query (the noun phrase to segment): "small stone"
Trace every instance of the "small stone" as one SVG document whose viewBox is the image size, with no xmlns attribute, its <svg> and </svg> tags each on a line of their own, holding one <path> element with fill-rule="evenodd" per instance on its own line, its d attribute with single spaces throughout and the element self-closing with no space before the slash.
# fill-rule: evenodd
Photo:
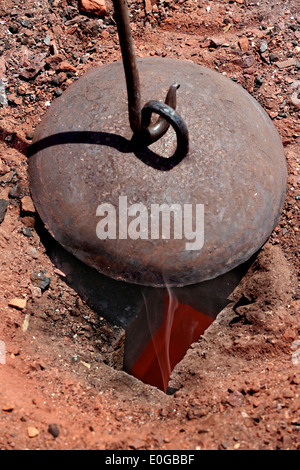
<svg viewBox="0 0 300 470">
<path fill-rule="evenodd" d="M 96 14 L 98 16 L 105 16 L 107 12 L 107 9 L 105 0 L 80 0 L 79 3 L 80 9 L 85 12 L 90 13 Z"/>
<path fill-rule="evenodd" d="M 48 68 L 49 68 L 52 70 L 57 70 L 57 69 L 59 65 L 63 60 L 63 56 L 59 54 L 55 54 L 57 55 L 47 57 L 45 60 L 46 63 Z"/>
<path fill-rule="evenodd" d="M 6 74 L 6 61 L 4 57 L 0 57 L 0 78 L 4 78 Z"/>
<path fill-rule="evenodd" d="M 39 435 L 39 432 L 37 428 L 30 426 L 27 429 L 27 433 L 30 438 L 33 438 Z"/>
<path fill-rule="evenodd" d="M 11 300 L 8 305 L 11 307 L 15 308 L 19 310 L 24 310 L 26 307 L 26 303 L 27 303 L 26 299 L 23 299 L 15 298 Z"/>
<path fill-rule="evenodd" d="M 8 106 L 8 102 L 5 89 L 5 85 L 4 81 L 0 78 L 0 107 L 6 107 Z"/>
<path fill-rule="evenodd" d="M 212 47 L 216 48 L 221 46 L 226 42 L 224 38 L 222 38 L 214 37 L 210 39 L 210 47 Z"/>
<path fill-rule="evenodd" d="M 57 425 L 58 424 L 50 424 L 48 428 L 48 432 L 55 438 L 57 438 L 59 435 L 59 429 Z"/>
<path fill-rule="evenodd" d="M 34 213 L 35 213 L 35 208 L 33 204 L 32 199 L 29 197 L 31 196 L 24 196 L 21 201 L 21 207 L 23 212 Z"/>
<path fill-rule="evenodd" d="M 257 77 L 256 76 L 254 82 L 255 86 L 259 87 L 263 84 L 263 80 L 261 78 Z"/>
<path fill-rule="evenodd" d="M 40 298 L 42 294 L 41 288 L 40 288 L 36 286 L 31 286 L 30 289 L 32 297 L 36 298 Z"/>
<path fill-rule="evenodd" d="M 233 59 L 231 62 L 234 64 L 239 66 L 243 68 L 247 68 L 251 67 L 254 63 L 254 57 L 251 55 L 247 56 L 239 57 Z"/>
<path fill-rule="evenodd" d="M 32 229 L 27 227 L 22 227 L 22 231 L 23 235 L 25 235 L 27 237 L 31 238 L 33 236 L 32 231 Z"/>
<path fill-rule="evenodd" d="M 51 38 L 49 34 L 48 33 L 44 39 L 44 44 L 48 46 L 50 45 L 51 39 Z"/>
<path fill-rule="evenodd" d="M 26 136 L 26 140 L 32 140 L 34 136 L 35 135 L 31 132 L 27 132 L 25 138 Z"/>
<path fill-rule="evenodd" d="M 145 441 L 142 440 L 138 438 L 134 439 L 129 445 L 129 447 L 135 450 L 142 449 L 145 445 Z"/>
<path fill-rule="evenodd" d="M 239 40 L 239 44 L 240 48 L 244 53 L 248 52 L 249 48 L 249 42 L 248 38 L 244 36 L 245 37 L 243 37 Z"/>
<path fill-rule="evenodd" d="M 101 33 L 101 38 L 107 40 L 110 36 L 110 35 L 109 31 L 105 30 Z"/>
<path fill-rule="evenodd" d="M 242 405 L 244 398 L 242 393 L 236 390 L 231 393 L 230 394 L 227 399 L 227 403 L 231 405 L 232 407 L 236 407 Z"/>
<path fill-rule="evenodd" d="M 51 83 L 56 86 L 58 87 L 64 82 L 67 80 L 67 74 L 64 72 L 60 72 L 52 78 Z"/>
<path fill-rule="evenodd" d="M 11 403 L 7 403 L 3 405 L 2 406 L 2 411 L 9 412 L 13 411 L 14 407 L 15 406 Z"/>
<path fill-rule="evenodd" d="M 242 58 L 242 62 L 241 67 L 246 68 L 247 68 L 251 67 L 254 63 L 254 56 L 250 55 L 248 56 L 246 56 Z"/>
<path fill-rule="evenodd" d="M 9 26 L 9 31 L 13 34 L 14 34 L 18 33 L 19 29 L 17 25 L 16 24 L 12 24 L 10 25 Z"/>
<path fill-rule="evenodd" d="M 268 48 L 268 44 L 266 40 L 263 40 L 260 45 L 260 53 L 262 53 L 266 52 Z"/>
<path fill-rule="evenodd" d="M 14 93 L 10 94 L 7 97 L 9 103 L 15 105 L 15 106 L 19 106 L 23 104 L 23 100 L 21 96 L 18 96 Z"/>
<path fill-rule="evenodd" d="M 0 160 L 0 175 L 4 175 L 8 173 L 10 171 L 10 167 L 2 162 Z"/>
<path fill-rule="evenodd" d="M 22 95 L 20 96 L 26 95 L 27 89 L 27 88 L 25 84 L 21 84 L 23 85 L 18 86 L 17 91 L 18 95 Z"/>
<path fill-rule="evenodd" d="M 278 55 L 274 53 L 270 53 L 269 55 L 269 59 L 271 63 L 277 62 L 279 59 Z"/>
<path fill-rule="evenodd" d="M 39 255 L 38 251 L 35 248 L 31 246 L 27 249 L 27 254 L 30 256 L 34 259 L 38 259 Z"/>
<path fill-rule="evenodd" d="M 57 97 L 61 96 L 63 92 L 60 88 L 56 88 L 54 91 L 54 93 Z"/>
<path fill-rule="evenodd" d="M 300 91 L 295 91 L 291 96 L 289 101 L 292 106 L 296 109 L 300 109 Z"/>
<path fill-rule="evenodd" d="M 147 14 L 151 13 L 152 9 L 152 4 L 151 0 L 145 0 L 145 10 L 146 14 Z"/>
<path fill-rule="evenodd" d="M 19 184 L 15 184 L 9 192 L 9 197 L 11 198 L 15 198 L 17 199 L 21 197 L 23 193 L 23 187 Z"/>
<path fill-rule="evenodd" d="M 56 70 L 63 72 L 77 72 L 77 69 L 73 66 L 67 62 L 66 61 L 62 61 L 57 65 L 57 69 Z"/>
<path fill-rule="evenodd" d="M 51 279 L 50 277 L 44 276 L 46 275 L 42 272 L 33 272 L 30 277 L 31 281 L 33 284 L 33 285 L 38 287 L 41 288 L 42 291 L 46 289 L 50 285 Z"/>
<path fill-rule="evenodd" d="M 279 69 L 282 69 L 290 67 L 296 65 L 296 63 L 297 63 L 295 58 L 290 58 L 284 61 L 277 62 L 276 65 Z"/>
<path fill-rule="evenodd" d="M 46 63 L 45 60 L 46 54 L 42 53 L 41 54 L 37 54 L 34 58 L 30 63 L 30 64 L 20 70 L 20 77 L 26 80 L 29 80 L 35 78 L 38 73 L 43 69 Z"/>
<path fill-rule="evenodd" d="M 0 199 L 0 225 L 4 219 L 8 205 L 9 205 L 9 201 L 8 201 L 4 199 Z"/>
</svg>

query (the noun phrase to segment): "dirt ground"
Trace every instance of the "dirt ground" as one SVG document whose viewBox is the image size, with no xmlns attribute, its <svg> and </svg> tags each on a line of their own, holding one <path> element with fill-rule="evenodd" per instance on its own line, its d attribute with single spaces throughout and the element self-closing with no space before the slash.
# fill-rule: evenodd
<svg viewBox="0 0 300 470">
<path fill-rule="evenodd" d="M 219 450 L 300 449 L 300 348 L 299 295 L 299 172 L 300 14 L 298 0 L 265 1 L 235 0 L 152 0 L 152 9 L 141 0 L 129 0 L 129 7 L 137 56 L 163 56 L 184 59 L 217 70 L 243 86 L 269 114 L 283 141 L 289 174 L 286 200 L 279 223 L 243 280 L 233 293 L 229 304 L 173 371 L 170 383 L 175 393 L 168 395 L 104 363 L 105 351 L 98 338 L 99 318 L 64 280 L 64 274 L 51 261 L 36 228 L 36 214 L 29 197 L 26 150 L 32 139 L 35 128 L 51 103 L 75 80 L 93 67 L 121 58 L 111 2 L 107 1 L 108 14 L 103 18 L 85 14 L 78 7 L 77 0 L 0 0 L 0 151 L 0 217 L 1 275 L 0 294 L 2 364 L 0 368 L 0 448 L 5 450 L 32 449 L 82 449 Z M 37 280 L 33 273 L 44 273 Z M 59 54 L 60 61 L 53 60 Z"/>
</svg>

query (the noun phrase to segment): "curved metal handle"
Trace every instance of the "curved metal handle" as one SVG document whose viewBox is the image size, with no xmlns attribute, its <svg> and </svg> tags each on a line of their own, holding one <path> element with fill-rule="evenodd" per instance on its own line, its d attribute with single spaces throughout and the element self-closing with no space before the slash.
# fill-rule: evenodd
<svg viewBox="0 0 300 470">
<path fill-rule="evenodd" d="M 159 114 L 163 121 L 164 125 L 167 124 L 167 128 L 171 125 L 175 130 L 177 138 L 177 148 L 171 159 L 180 160 L 188 153 L 189 146 L 188 131 L 186 124 L 177 112 L 171 107 L 164 103 L 155 100 L 151 100 L 145 104 L 142 110 L 142 135 L 144 134 L 146 142 L 152 143 L 160 138 L 160 135 L 154 136 L 149 126 L 153 112 Z"/>
<path fill-rule="evenodd" d="M 169 110 L 176 107 L 176 92 L 179 87 L 178 83 L 171 85 L 165 100 L 165 104 L 158 101 L 151 101 L 145 105 L 141 111 L 141 98 L 139 77 L 136 62 L 133 42 L 129 20 L 127 0 L 113 0 L 120 45 L 121 49 L 126 80 L 127 88 L 129 117 L 130 125 L 135 137 L 147 136 L 147 145 L 156 141 L 165 134 L 171 124 L 175 130 L 177 135 L 178 146 L 174 155 L 180 151 L 184 153 L 182 159 L 186 154 L 188 150 L 188 143 L 182 143 L 188 139 L 188 134 L 186 126 L 183 121 L 177 113 L 173 115 Z M 154 124 L 150 124 L 150 120 L 146 127 L 145 123 L 148 119 L 149 111 L 151 116 L 152 112 L 157 112 L 160 116 Z M 148 106 L 151 102 L 152 108 Z M 179 120 L 181 124 L 178 128 Z M 159 105 L 166 105 L 166 107 Z M 183 133 L 183 127 L 185 128 Z M 145 133 L 145 127 L 147 132 Z"/>
</svg>

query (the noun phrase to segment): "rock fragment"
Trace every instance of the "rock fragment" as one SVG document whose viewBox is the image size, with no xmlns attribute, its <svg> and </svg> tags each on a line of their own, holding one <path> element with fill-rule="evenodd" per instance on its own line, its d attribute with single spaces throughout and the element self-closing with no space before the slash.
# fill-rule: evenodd
<svg viewBox="0 0 300 470">
<path fill-rule="evenodd" d="M 38 287 L 43 291 L 48 288 L 49 284 L 50 286 L 51 278 L 46 276 L 45 275 L 43 272 L 33 272 L 30 276 L 31 281 L 34 286 Z"/>
<path fill-rule="evenodd" d="M 48 432 L 55 438 L 57 438 L 59 435 L 59 429 L 57 425 L 58 424 L 50 424 L 48 428 Z"/>
<path fill-rule="evenodd" d="M 38 429 L 32 426 L 29 426 L 27 429 L 27 431 L 28 437 L 33 438 L 39 435 L 39 433 Z"/>
<path fill-rule="evenodd" d="M 105 0 L 79 0 L 79 5 L 81 10 L 87 13 L 92 13 L 98 16 L 105 16 L 107 12 L 107 9 Z"/>
<path fill-rule="evenodd" d="M 277 62 L 276 65 L 279 69 L 282 69 L 290 67 L 297 65 L 295 64 L 297 63 L 295 58 L 290 58 L 284 61 Z"/>
<path fill-rule="evenodd" d="M 8 201 L 4 199 L 0 199 L 0 225 L 4 219 L 8 205 L 9 205 L 9 201 Z"/>
<path fill-rule="evenodd" d="M 6 107 L 8 106 L 8 102 L 5 88 L 5 84 L 3 80 L 0 77 L 0 107 Z"/>
<path fill-rule="evenodd" d="M 35 213 L 35 208 L 32 201 L 33 200 L 29 197 L 31 196 L 24 196 L 21 201 L 21 207 L 23 212 L 31 213 Z"/>
<path fill-rule="evenodd" d="M 11 300 L 8 305 L 11 307 L 15 308 L 19 310 L 24 310 L 26 307 L 26 303 L 27 303 L 26 299 L 15 298 Z"/>
<path fill-rule="evenodd" d="M 247 37 L 245 36 L 243 36 L 239 41 L 239 46 L 243 53 L 244 51 L 244 53 L 248 52 L 249 48 L 249 41 Z"/>
</svg>

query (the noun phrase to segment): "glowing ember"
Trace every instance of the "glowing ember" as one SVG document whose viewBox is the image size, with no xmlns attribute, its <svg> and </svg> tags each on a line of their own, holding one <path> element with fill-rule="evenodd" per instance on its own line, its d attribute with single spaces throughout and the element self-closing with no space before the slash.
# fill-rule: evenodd
<svg viewBox="0 0 300 470">
<path fill-rule="evenodd" d="M 206 315 L 185 304 L 180 303 L 171 296 L 165 295 L 164 300 L 164 319 L 163 323 L 150 340 L 143 350 L 140 356 L 131 369 L 130 373 L 144 382 L 148 384 L 153 385 L 166 392 L 171 372 L 175 366 L 184 356 L 191 344 L 199 339 L 199 338 L 213 321 L 213 318 Z"/>
</svg>

